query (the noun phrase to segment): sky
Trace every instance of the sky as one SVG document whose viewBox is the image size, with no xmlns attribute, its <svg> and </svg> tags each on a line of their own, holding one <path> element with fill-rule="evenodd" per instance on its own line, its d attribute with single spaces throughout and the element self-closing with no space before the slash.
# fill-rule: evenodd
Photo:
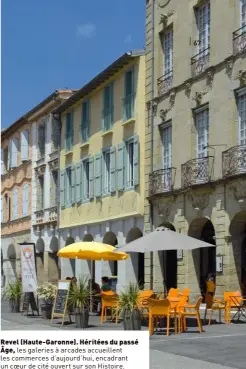
<svg viewBox="0 0 246 369">
<path fill-rule="evenodd" d="M 126 52 L 135 49 L 144 48 L 145 0 L 96 0 L 92 1 L 78 0 L 44 0 L 40 1 L 26 0 L 2 0 L 2 128 L 6 128 L 38 104 L 49 95 L 57 89 L 68 88 L 74 89 L 80 88 L 89 81 L 120 56 Z"/>
</svg>

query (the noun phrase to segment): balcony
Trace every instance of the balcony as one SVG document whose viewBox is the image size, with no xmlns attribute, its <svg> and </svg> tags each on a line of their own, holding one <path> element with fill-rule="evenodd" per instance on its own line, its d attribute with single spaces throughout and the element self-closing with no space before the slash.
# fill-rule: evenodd
<svg viewBox="0 0 246 369">
<path fill-rule="evenodd" d="M 214 157 L 210 156 L 206 156 L 208 157 L 199 158 L 190 160 L 187 162 L 181 165 L 181 183 L 182 187 L 186 187 L 199 184 L 203 184 L 208 182 L 210 181 L 213 170 L 214 164 Z"/>
<path fill-rule="evenodd" d="M 246 145 L 239 145 L 241 146 L 237 146 L 233 147 L 222 153 L 222 174 L 224 178 L 244 173 L 246 173 Z"/>
<path fill-rule="evenodd" d="M 242 52 L 246 49 L 246 27 L 244 26 L 237 30 L 238 31 L 233 32 L 233 51 L 234 55 L 238 54 Z"/>
<path fill-rule="evenodd" d="M 170 71 L 166 73 L 161 77 L 157 80 L 158 91 L 158 95 L 161 96 L 167 92 L 172 88 L 173 82 L 173 71 Z"/>
<path fill-rule="evenodd" d="M 169 168 L 167 169 L 161 169 L 153 172 L 149 177 L 149 196 L 151 196 L 161 194 L 172 191 L 176 168 Z"/>
<path fill-rule="evenodd" d="M 201 74 L 209 67 L 210 59 L 210 48 L 208 48 L 203 50 L 193 57 L 191 59 L 191 67 L 192 77 L 195 77 Z"/>
</svg>

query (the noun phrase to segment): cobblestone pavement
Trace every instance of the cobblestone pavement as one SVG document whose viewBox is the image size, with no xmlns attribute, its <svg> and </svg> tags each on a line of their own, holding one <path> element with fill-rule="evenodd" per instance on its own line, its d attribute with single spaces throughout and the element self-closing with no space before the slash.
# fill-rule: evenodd
<svg viewBox="0 0 246 369">
<path fill-rule="evenodd" d="M 205 332 L 201 334 L 197 333 L 197 327 L 190 327 L 187 332 L 181 335 L 177 335 L 171 334 L 168 338 L 163 331 L 158 332 L 150 338 L 150 369 L 213 369 L 246 369 L 246 321 L 229 325 L 213 323 L 210 327 L 204 325 Z M 70 324 L 67 321 L 62 327 L 60 319 L 56 319 L 53 323 L 41 319 L 41 317 L 25 316 L 18 314 L 9 313 L 7 303 L 2 301 L 1 329 L 4 330 L 66 330 L 72 330 L 76 329 L 74 323 Z M 123 330 L 122 324 L 109 323 L 100 324 L 99 317 L 93 316 L 90 319 L 90 330 Z M 147 327 L 142 328 L 147 330 Z"/>
</svg>

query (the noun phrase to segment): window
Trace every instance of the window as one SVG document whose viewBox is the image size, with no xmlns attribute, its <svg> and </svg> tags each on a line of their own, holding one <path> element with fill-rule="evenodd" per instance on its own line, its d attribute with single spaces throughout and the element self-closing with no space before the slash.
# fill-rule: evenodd
<svg viewBox="0 0 246 369">
<path fill-rule="evenodd" d="M 168 169 L 172 167 L 172 126 L 170 125 L 162 129 L 161 133 L 162 135 L 163 154 L 163 169 Z"/>
<path fill-rule="evenodd" d="M 246 27 L 246 0 L 240 0 L 241 15 L 240 19 L 241 17 L 241 27 L 243 27 L 242 33 L 243 32 L 245 32 L 246 30 L 245 25 Z"/>
<path fill-rule="evenodd" d="M 172 77 L 173 71 L 173 30 L 169 31 L 163 35 L 163 61 L 164 67 L 163 74 L 166 78 L 171 77 Z"/>
<path fill-rule="evenodd" d="M 38 124 L 38 159 L 40 159 L 44 158 L 45 154 L 45 122 Z"/>
<path fill-rule="evenodd" d="M 81 125 L 80 129 L 81 131 L 81 142 L 84 143 L 88 141 L 89 140 L 90 132 L 90 104 L 89 99 L 88 101 L 84 101 L 82 104 L 82 108 Z"/>
<path fill-rule="evenodd" d="M 51 121 L 52 127 L 52 133 L 51 137 L 52 141 L 52 151 L 55 151 L 59 149 L 60 145 L 60 128 L 59 121 L 53 117 L 52 117 Z"/>
<path fill-rule="evenodd" d="M 113 93 L 113 85 L 111 82 L 111 84 L 105 87 L 104 90 L 104 94 L 103 111 L 103 115 L 102 120 L 103 118 L 103 130 L 106 131 L 110 130 L 112 127 L 114 118 L 113 115 L 113 109 L 114 111 L 113 104 L 113 98 L 114 100 Z"/>
<path fill-rule="evenodd" d="M 203 158 L 208 156 L 209 133 L 209 112 L 208 108 L 207 108 L 196 113 L 195 117 L 195 121 L 197 133 L 197 158 Z"/>
<path fill-rule="evenodd" d="M 1 223 L 5 222 L 4 221 L 4 207 L 3 200 L 3 196 L 1 196 Z"/>
<path fill-rule="evenodd" d="M 129 142 L 126 147 L 127 149 L 127 170 L 126 183 L 126 187 L 132 187 L 134 182 L 134 169 L 133 171 L 134 165 L 134 146 L 133 142 Z"/>
<path fill-rule="evenodd" d="M 39 176 L 37 179 L 37 210 L 41 210 L 44 209 L 44 176 Z"/>
<path fill-rule="evenodd" d="M 238 144 L 241 145 L 246 145 L 246 94 L 245 92 L 243 93 L 238 95 L 238 110 L 239 114 L 238 131 Z"/>
<path fill-rule="evenodd" d="M 131 69 L 125 73 L 125 89 L 124 108 L 124 115 L 123 119 L 126 120 L 127 120 L 131 119 L 134 115 L 134 104 L 135 100 L 134 89 L 134 69 Z"/>
<path fill-rule="evenodd" d="M 103 153 L 103 162 L 104 166 L 103 171 L 103 194 L 107 194 L 111 192 L 111 186 L 110 182 L 111 178 L 110 167 L 110 151 L 107 151 Z"/>
<path fill-rule="evenodd" d="M 28 214 L 28 205 L 29 207 L 28 198 L 28 188 L 29 188 L 28 184 L 26 184 L 23 186 L 22 195 L 22 214 L 23 216 L 27 216 Z"/>
<path fill-rule="evenodd" d="M 89 161 L 88 159 L 83 162 L 83 173 L 84 173 L 83 177 L 84 179 L 82 187 L 83 191 L 82 195 L 83 199 L 84 200 L 85 200 L 89 199 L 90 191 L 90 168 Z"/>
<path fill-rule="evenodd" d="M 55 170 L 51 172 L 51 181 L 50 198 L 50 206 L 56 206 L 58 201 L 58 172 L 59 171 Z"/>
<path fill-rule="evenodd" d="M 66 169 L 66 174 L 65 191 L 65 197 L 66 205 L 71 205 L 72 203 L 72 168 L 70 167 Z"/>
<path fill-rule="evenodd" d="M 5 150 L 1 149 L 1 175 L 4 175 L 4 151 Z"/>
<path fill-rule="evenodd" d="M 210 45 L 210 2 L 208 2 L 197 9 L 197 16 L 198 36 L 198 53 L 202 52 L 206 50 L 206 53 L 203 54 L 209 53 L 208 52 L 207 48 L 208 49 Z"/>
<path fill-rule="evenodd" d="M 123 189 L 131 188 L 138 185 L 139 183 L 139 141 L 138 136 L 135 136 L 123 143 L 118 146 L 118 189 L 122 188 Z"/>
<path fill-rule="evenodd" d="M 68 112 L 66 118 L 66 149 L 67 151 L 71 151 L 73 146 L 74 136 L 74 129 L 73 116 L 73 112 Z"/>
<path fill-rule="evenodd" d="M 21 160 L 24 161 L 28 160 L 29 156 L 28 138 L 28 136 L 29 132 L 25 130 L 26 131 L 21 132 Z"/>
<path fill-rule="evenodd" d="M 14 189 L 13 194 L 12 209 L 12 214 L 13 220 L 17 219 L 18 215 L 18 190 L 16 189 Z"/>
</svg>

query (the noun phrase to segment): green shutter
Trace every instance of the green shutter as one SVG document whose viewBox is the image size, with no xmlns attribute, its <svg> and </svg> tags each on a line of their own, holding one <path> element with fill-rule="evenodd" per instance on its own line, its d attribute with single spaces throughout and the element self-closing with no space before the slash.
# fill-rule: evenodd
<svg viewBox="0 0 246 369">
<path fill-rule="evenodd" d="M 124 175 L 125 167 L 124 163 L 125 153 L 125 142 L 123 142 L 118 145 L 118 158 L 117 175 L 117 189 L 120 191 L 124 190 Z"/>
<path fill-rule="evenodd" d="M 73 111 L 71 112 L 70 125 L 70 148 L 71 150 L 74 144 L 74 113 Z"/>
<path fill-rule="evenodd" d="M 71 168 L 71 202 L 70 200 L 71 204 L 73 204 L 75 203 L 75 168 L 73 165 Z"/>
<path fill-rule="evenodd" d="M 95 195 L 96 197 L 100 197 L 102 194 L 102 153 L 97 153 L 95 157 L 95 186 L 96 184 Z"/>
<path fill-rule="evenodd" d="M 139 138 L 136 134 L 136 136 L 134 136 L 134 140 L 133 155 L 133 159 L 134 169 L 133 167 L 134 173 L 134 186 L 140 185 L 139 184 Z"/>
<path fill-rule="evenodd" d="M 125 97 L 126 97 L 132 94 L 133 92 L 133 70 L 130 70 L 126 72 L 125 77 Z"/>
<path fill-rule="evenodd" d="M 82 185 L 81 180 L 81 164 L 80 162 L 76 164 L 76 202 L 80 203 L 79 202 L 81 201 L 81 183 Z"/>
<path fill-rule="evenodd" d="M 114 83 L 112 82 L 110 86 L 110 122 L 111 128 L 114 122 Z"/>
<path fill-rule="evenodd" d="M 94 198 L 94 157 L 90 157 L 89 160 L 89 198 L 92 199 Z"/>
<path fill-rule="evenodd" d="M 65 205 L 65 185 L 64 187 L 65 181 L 65 171 L 63 170 L 61 171 L 60 180 L 60 201 L 61 207 L 64 207 Z"/>
<path fill-rule="evenodd" d="M 67 152 L 69 149 L 70 132 L 70 124 L 69 126 L 70 118 L 70 113 L 67 113 L 66 116 L 66 123 L 65 138 L 65 146 Z"/>
<path fill-rule="evenodd" d="M 115 192 L 116 190 L 116 176 L 115 159 L 115 147 L 111 147 L 110 150 L 110 185 L 111 193 Z"/>
</svg>

